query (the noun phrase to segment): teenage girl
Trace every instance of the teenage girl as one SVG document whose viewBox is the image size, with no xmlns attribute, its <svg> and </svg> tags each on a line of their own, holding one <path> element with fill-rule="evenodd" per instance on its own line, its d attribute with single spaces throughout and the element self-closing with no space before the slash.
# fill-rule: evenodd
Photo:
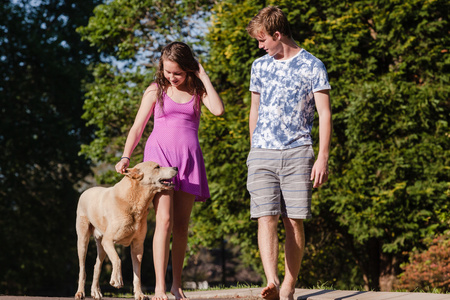
<svg viewBox="0 0 450 300">
<path fill-rule="evenodd" d="M 163 48 L 155 81 L 145 90 L 137 115 L 128 135 L 122 157 L 115 167 L 116 171 L 123 174 L 129 165 L 131 155 L 139 141 L 150 117 L 154 114 L 154 127 L 150 136 L 147 141 L 144 152 L 144 161 L 154 161 L 165 167 L 178 167 L 178 174 L 174 180 L 174 190 L 158 193 L 153 201 L 156 218 L 156 224 L 153 241 L 153 251 L 156 280 L 154 300 L 168 299 L 166 293 L 165 276 L 169 258 L 170 235 L 173 234 L 172 245 L 172 260 L 173 280 L 171 290 L 176 299 L 187 299 L 183 292 L 182 287 L 181 277 L 187 244 L 190 215 L 195 201 L 204 201 L 210 197 L 204 162 L 198 139 L 198 131 L 202 103 L 206 106 L 211 113 L 217 116 L 224 114 L 224 107 L 223 103 L 202 66 L 196 61 L 189 46 L 180 42 L 173 42 Z"/>
</svg>

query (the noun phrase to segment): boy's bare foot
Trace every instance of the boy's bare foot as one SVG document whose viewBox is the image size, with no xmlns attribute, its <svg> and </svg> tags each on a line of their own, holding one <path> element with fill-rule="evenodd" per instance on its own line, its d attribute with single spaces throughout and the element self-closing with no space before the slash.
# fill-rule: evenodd
<svg viewBox="0 0 450 300">
<path fill-rule="evenodd" d="M 180 288 L 171 288 L 171 294 L 176 297 L 174 298 L 177 300 L 189 300 L 189 298 L 185 296 L 183 290 Z"/>
<path fill-rule="evenodd" d="M 295 287 L 294 289 L 288 289 L 286 292 L 282 287 L 279 294 L 280 300 L 294 300 Z"/>
<path fill-rule="evenodd" d="M 278 300 L 279 298 L 279 288 L 272 283 L 270 283 L 269 285 L 262 290 L 261 295 L 263 299 L 270 300 Z"/>
</svg>

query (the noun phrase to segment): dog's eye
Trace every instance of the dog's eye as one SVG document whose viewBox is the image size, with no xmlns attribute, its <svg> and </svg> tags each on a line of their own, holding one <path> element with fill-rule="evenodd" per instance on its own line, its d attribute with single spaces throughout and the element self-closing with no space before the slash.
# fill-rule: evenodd
<svg viewBox="0 0 450 300">
<path fill-rule="evenodd" d="M 161 167 L 159 165 L 155 167 L 155 169 L 159 169 Z"/>
</svg>

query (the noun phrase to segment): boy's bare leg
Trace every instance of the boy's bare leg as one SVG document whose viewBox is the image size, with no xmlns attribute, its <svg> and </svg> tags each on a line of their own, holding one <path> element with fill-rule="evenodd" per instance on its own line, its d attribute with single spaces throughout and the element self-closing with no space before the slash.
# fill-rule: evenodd
<svg viewBox="0 0 450 300">
<path fill-rule="evenodd" d="M 279 217 L 280 216 L 277 215 L 273 216 L 266 216 L 258 218 L 258 241 L 259 249 L 268 285 L 262 290 L 261 295 L 264 299 L 271 300 L 279 299 L 279 288 L 280 282 L 278 276 L 277 264 L 278 260 L 278 239 L 277 228 Z"/>
<path fill-rule="evenodd" d="M 285 227 L 286 233 L 285 256 L 285 276 L 280 291 L 280 300 L 294 300 L 295 286 L 300 269 L 305 246 L 305 237 L 304 233 L 303 220 L 295 219 L 283 218 L 283 222 Z"/>
</svg>

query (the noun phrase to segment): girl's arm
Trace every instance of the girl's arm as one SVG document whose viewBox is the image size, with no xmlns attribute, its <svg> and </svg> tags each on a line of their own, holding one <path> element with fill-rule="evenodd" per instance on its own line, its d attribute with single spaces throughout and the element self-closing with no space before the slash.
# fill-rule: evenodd
<svg viewBox="0 0 450 300">
<path fill-rule="evenodd" d="M 117 172 L 123 174 L 129 165 L 130 162 L 129 159 L 138 143 L 147 124 L 149 119 L 151 116 L 156 102 L 157 96 L 157 85 L 152 83 L 146 90 L 142 98 L 141 103 L 133 124 L 128 134 L 123 152 L 122 159 L 116 164 L 115 168 Z"/>
<path fill-rule="evenodd" d="M 213 86 L 211 82 L 209 77 L 199 62 L 199 70 L 196 74 L 200 79 L 205 87 L 206 93 L 202 100 L 205 105 L 213 115 L 217 116 L 221 116 L 224 112 L 224 105 L 222 100 Z"/>
</svg>

